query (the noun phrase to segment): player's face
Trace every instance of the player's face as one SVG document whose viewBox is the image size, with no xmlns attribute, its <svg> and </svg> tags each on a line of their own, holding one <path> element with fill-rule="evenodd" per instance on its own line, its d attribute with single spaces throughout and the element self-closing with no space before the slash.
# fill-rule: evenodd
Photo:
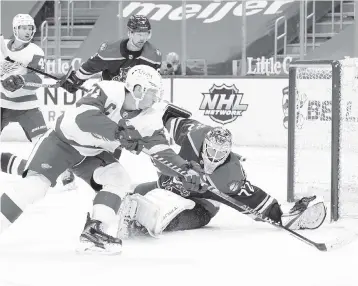
<svg viewBox="0 0 358 286">
<path fill-rule="evenodd" d="M 212 142 L 205 140 L 203 144 L 203 150 L 202 155 L 204 163 L 204 167 L 205 173 L 210 174 L 214 172 L 216 168 L 223 164 L 229 155 L 231 148 L 229 145 L 221 145 L 213 144 Z"/>
<path fill-rule="evenodd" d="M 172 72 L 178 71 L 177 70 L 179 66 L 179 63 L 177 62 L 172 62 L 168 61 L 166 67 L 167 65 L 168 70 Z"/>
<path fill-rule="evenodd" d="M 219 150 L 208 146 L 206 149 L 207 155 L 209 159 L 213 162 L 217 162 L 227 157 L 228 153 L 228 151 L 226 150 Z"/>
<path fill-rule="evenodd" d="M 33 36 L 34 28 L 32 25 L 22 25 L 18 27 L 18 36 L 21 40 L 25 41 L 29 41 L 31 40 Z"/>
<path fill-rule="evenodd" d="M 151 88 L 143 89 L 141 86 L 137 85 L 134 90 L 134 96 L 137 98 L 141 98 L 140 102 L 139 103 L 139 108 L 142 109 L 146 109 L 151 107 L 155 103 L 160 101 L 160 95 L 158 90 L 153 88 Z"/>
<path fill-rule="evenodd" d="M 142 48 L 144 44 L 148 41 L 150 34 L 150 32 L 131 32 L 130 35 L 131 40 L 133 44 L 134 45 L 138 48 Z"/>
</svg>

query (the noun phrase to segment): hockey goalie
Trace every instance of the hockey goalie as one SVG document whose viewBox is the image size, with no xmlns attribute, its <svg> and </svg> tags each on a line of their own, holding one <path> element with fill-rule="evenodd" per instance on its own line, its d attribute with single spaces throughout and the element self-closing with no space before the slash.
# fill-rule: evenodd
<svg viewBox="0 0 358 286">
<path fill-rule="evenodd" d="M 280 224 L 294 230 L 303 229 L 315 229 L 321 226 L 326 216 L 325 204 L 314 196 L 303 198 L 287 208 L 281 207 L 277 200 L 260 188 L 249 181 L 243 168 L 241 157 L 232 151 L 232 135 L 229 130 L 219 127 L 212 127 L 201 124 L 197 121 L 189 118 L 190 114 L 184 110 L 169 106 L 163 117 L 164 125 L 174 142 L 180 146 L 179 155 L 193 165 L 199 165 L 205 172 L 201 174 L 202 182 L 202 189 L 198 192 L 193 193 L 187 190 L 180 181 L 175 178 L 161 174 L 156 182 L 151 182 L 138 185 L 135 189 L 135 194 L 128 197 L 126 212 L 127 219 L 120 222 L 119 235 L 124 237 L 147 232 L 153 236 L 158 236 L 164 231 L 187 230 L 206 226 L 219 210 L 219 203 L 225 203 L 225 201 L 214 201 L 210 192 L 206 191 L 207 186 L 213 187 L 243 203 L 252 209 Z M 158 166 L 160 162 L 154 160 L 153 163 Z M 247 211 L 242 214 L 250 215 Z"/>
</svg>

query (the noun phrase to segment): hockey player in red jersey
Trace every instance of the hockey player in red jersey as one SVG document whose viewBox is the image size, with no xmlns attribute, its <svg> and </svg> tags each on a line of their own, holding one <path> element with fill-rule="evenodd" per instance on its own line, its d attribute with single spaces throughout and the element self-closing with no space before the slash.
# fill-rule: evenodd
<svg viewBox="0 0 358 286">
<path fill-rule="evenodd" d="M 21 66 L 4 59 L 0 59 L 1 77 L 1 82 L 0 86 L 1 90 L 1 129 L 0 134 L 10 123 L 19 123 L 29 141 L 36 142 L 39 137 L 47 131 L 45 120 L 39 108 L 39 102 L 36 93 L 37 87 L 25 86 L 25 82 L 41 84 L 43 79 L 42 76 Z M 13 20 L 13 27 L 14 39 L 0 39 L 3 42 L 1 46 L 1 56 L 5 56 L 14 61 L 23 65 L 37 69 L 41 71 L 45 71 L 45 62 L 43 50 L 31 41 L 36 31 L 34 19 L 29 14 L 17 14 Z M 4 152 L 0 154 L 0 170 L 3 172 L 16 174 L 19 170 L 23 171 L 26 161 L 13 154 Z M 62 177 L 62 183 L 67 190 L 73 188 L 73 174 L 67 171 Z"/>
<path fill-rule="evenodd" d="M 76 174 L 88 182 L 100 185 L 101 189 L 94 197 L 92 215 L 88 217 L 80 239 L 80 251 L 90 251 L 110 253 L 119 253 L 122 249 L 122 242 L 108 232 L 111 225 L 125 195 L 132 192 L 130 179 L 125 169 L 113 156 L 119 157 L 123 148 L 136 153 L 140 152 L 144 147 L 151 154 L 157 154 L 164 158 L 175 166 L 180 166 L 188 170 L 188 175 L 180 178 L 185 186 L 193 192 L 198 191 L 200 180 L 198 172 L 170 148 L 163 132 L 163 124 L 162 119 L 163 109 L 154 107 L 161 96 L 162 82 L 160 74 L 153 68 L 144 65 L 140 65 L 132 68 L 128 73 L 125 83 L 114 81 L 102 81 L 94 85 L 92 90 L 78 102 L 76 108 L 66 112 L 58 118 L 55 129 L 49 131 L 38 141 L 27 163 L 23 176 L 24 178 L 0 196 L 0 225 L 3 229 L 15 222 L 28 205 L 42 198 L 46 193 L 49 187 L 55 185 L 57 177 L 65 170 L 70 167 L 74 167 Z M 161 172 L 169 176 L 176 175 L 171 169 L 160 168 Z M 144 139 L 139 144 L 137 138 Z M 199 172 L 200 167 L 194 165 Z"/>
<path fill-rule="evenodd" d="M 149 21 L 145 16 L 139 15 L 134 15 L 129 18 L 127 25 L 129 38 L 110 43 L 103 43 L 96 54 L 82 64 L 78 71 L 73 71 L 62 87 L 71 93 L 76 92 L 83 83 L 97 73 L 102 72 L 102 79 L 107 80 L 111 80 L 124 81 L 126 77 L 128 70 L 135 65 L 147 65 L 159 70 L 161 65 L 162 57 L 161 52 L 152 45 L 149 41 L 151 37 L 151 26 Z"/>
<path fill-rule="evenodd" d="M 239 155 L 232 152 L 232 136 L 229 130 L 219 127 L 214 128 L 200 123 L 196 120 L 177 116 L 184 113 L 175 111 L 173 112 L 168 109 L 163 118 L 165 126 L 174 142 L 180 146 L 179 155 L 188 161 L 199 163 L 205 173 L 201 178 L 205 183 L 227 194 L 263 215 L 292 229 L 312 229 L 317 228 L 324 222 L 326 211 L 324 204 L 318 201 L 315 196 L 303 198 L 285 213 L 276 199 L 249 181 L 244 171 Z M 158 235 L 164 230 L 168 231 L 193 229 L 205 226 L 219 211 L 218 201 L 214 201 L 209 192 L 200 192 L 190 193 L 175 177 L 171 177 L 161 174 L 157 182 L 144 183 L 137 186 L 134 192 L 142 196 L 134 196 L 135 204 L 143 205 L 136 210 L 140 213 L 134 214 L 139 225 L 143 226 L 154 236 Z M 225 204 L 225 200 L 219 202 Z M 243 211 L 244 214 L 251 215 L 244 211 Z M 153 164 L 158 164 L 155 160 Z M 148 217 L 148 213 L 153 214 Z M 136 211 L 131 210 L 132 214 Z"/>
</svg>

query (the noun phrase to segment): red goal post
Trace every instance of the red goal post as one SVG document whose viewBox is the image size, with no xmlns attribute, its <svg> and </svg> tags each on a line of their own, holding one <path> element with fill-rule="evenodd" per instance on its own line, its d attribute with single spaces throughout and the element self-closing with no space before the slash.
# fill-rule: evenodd
<svg viewBox="0 0 358 286">
<path fill-rule="evenodd" d="M 358 59 L 352 58 L 337 61 L 298 61 L 291 63 L 289 71 L 289 84 L 288 157 L 287 192 L 287 201 L 293 201 L 301 196 L 316 194 L 324 198 L 330 205 L 331 220 L 335 221 L 342 217 L 358 217 Z"/>
</svg>

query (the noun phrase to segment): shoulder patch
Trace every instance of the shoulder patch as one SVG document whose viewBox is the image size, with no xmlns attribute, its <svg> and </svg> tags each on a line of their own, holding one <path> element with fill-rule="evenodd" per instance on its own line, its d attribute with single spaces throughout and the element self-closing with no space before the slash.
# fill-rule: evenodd
<svg viewBox="0 0 358 286">
<path fill-rule="evenodd" d="M 102 58 L 106 60 L 114 60 L 122 58 L 121 52 L 120 49 L 120 41 L 115 41 L 117 42 L 106 42 L 102 43 L 98 50 L 97 54 Z"/>
<path fill-rule="evenodd" d="M 156 52 L 158 56 L 161 56 L 162 55 L 160 51 L 158 50 L 160 49 L 156 49 Z"/>
</svg>

